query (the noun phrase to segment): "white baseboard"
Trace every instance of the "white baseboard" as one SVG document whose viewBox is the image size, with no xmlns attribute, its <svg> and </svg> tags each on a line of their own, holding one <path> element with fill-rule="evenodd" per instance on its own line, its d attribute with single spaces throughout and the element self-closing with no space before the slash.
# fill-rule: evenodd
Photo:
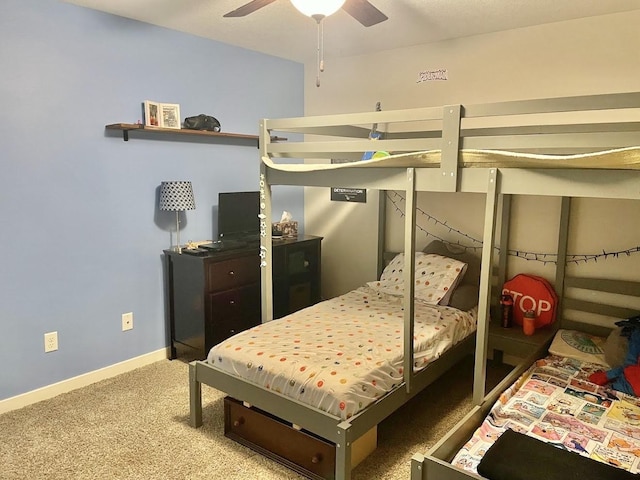
<svg viewBox="0 0 640 480">
<path fill-rule="evenodd" d="M 0 414 L 21 408 L 56 396 L 118 375 L 155 362 L 169 358 L 169 348 L 165 348 L 124 361 L 62 381 L 19 395 L 0 401 Z"/>
</svg>

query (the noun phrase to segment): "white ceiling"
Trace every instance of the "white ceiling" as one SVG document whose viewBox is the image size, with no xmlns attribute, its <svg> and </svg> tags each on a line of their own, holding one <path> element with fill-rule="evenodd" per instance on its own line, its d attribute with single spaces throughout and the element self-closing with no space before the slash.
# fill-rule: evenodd
<svg viewBox="0 0 640 480">
<path fill-rule="evenodd" d="M 369 0 L 372 4 L 388 16 L 388 20 L 372 27 L 365 28 L 343 10 L 325 19 L 324 28 L 325 57 L 350 56 L 480 34 L 560 21 L 640 9 L 640 0 Z M 316 21 L 302 15 L 286 0 L 279 0 L 245 17 L 237 18 L 223 18 L 224 14 L 248 2 L 250 0 L 65 0 L 71 3 L 134 19 L 288 59 L 303 62 L 316 59 Z"/>
</svg>

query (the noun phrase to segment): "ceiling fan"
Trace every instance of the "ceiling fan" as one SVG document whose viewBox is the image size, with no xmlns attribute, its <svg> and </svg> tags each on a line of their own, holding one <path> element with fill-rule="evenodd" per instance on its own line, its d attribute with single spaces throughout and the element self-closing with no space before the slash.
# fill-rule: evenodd
<svg viewBox="0 0 640 480">
<path fill-rule="evenodd" d="M 389 18 L 367 0 L 345 0 L 341 8 L 364 26 L 369 27 L 382 22 Z M 225 14 L 224 17 L 242 17 L 252 13 L 276 1 L 277 0 L 253 0 L 232 11 Z M 301 12 L 306 14 L 298 4 L 303 2 L 292 0 L 292 2 Z"/>
</svg>

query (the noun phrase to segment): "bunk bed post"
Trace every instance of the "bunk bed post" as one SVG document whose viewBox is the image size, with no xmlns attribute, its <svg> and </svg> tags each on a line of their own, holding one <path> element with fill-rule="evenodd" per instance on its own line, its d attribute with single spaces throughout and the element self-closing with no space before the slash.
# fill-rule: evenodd
<svg viewBox="0 0 640 480">
<path fill-rule="evenodd" d="M 271 141 L 271 135 L 269 130 L 267 126 L 267 119 L 261 119 L 259 123 L 258 136 L 259 134 L 259 141 L 258 145 L 260 158 L 267 156 L 267 150 L 268 150 L 267 146 Z"/>
<path fill-rule="evenodd" d="M 378 216 L 377 220 L 378 224 L 378 241 L 377 278 L 380 278 L 385 266 L 385 260 L 384 256 L 386 247 L 385 243 L 386 219 L 386 191 L 380 190 L 378 192 Z"/>
<path fill-rule="evenodd" d="M 497 283 L 500 287 L 497 297 L 494 300 L 498 301 L 501 293 L 501 287 L 507 279 L 508 247 L 509 243 L 510 217 L 512 195 L 501 194 L 500 213 L 499 257 L 498 264 L 498 274 Z"/>
<path fill-rule="evenodd" d="M 259 212 L 260 226 L 260 248 L 261 286 L 261 321 L 264 323 L 271 321 L 273 317 L 272 256 L 272 207 L 271 188 L 268 177 L 268 169 L 264 162 L 260 163 L 260 177 L 259 181 L 260 193 L 260 208 Z M 262 155 L 266 155 L 266 145 L 270 140 L 270 134 L 267 128 L 265 119 L 260 122 L 260 149 Z"/>
<path fill-rule="evenodd" d="M 411 459 L 411 463 L 410 478 L 412 480 L 421 480 L 427 476 L 423 476 L 422 470 L 428 466 L 425 461 L 425 456 L 421 453 L 418 452 L 413 455 Z"/>
<path fill-rule="evenodd" d="M 500 201 L 498 205 L 500 222 L 500 230 L 498 242 L 499 248 L 497 279 L 497 292 L 492 294 L 490 299 L 491 305 L 495 305 L 499 304 L 503 286 L 507 278 L 508 256 L 509 235 L 510 225 L 510 218 L 512 195 L 500 194 L 499 197 Z M 495 349 L 492 353 L 493 359 L 500 363 L 503 363 L 503 351 Z"/>
<path fill-rule="evenodd" d="M 498 184 L 500 173 L 498 169 L 492 167 L 489 171 L 486 198 L 482 256 L 478 312 L 474 369 L 473 403 L 479 406 L 483 401 L 485 393 L 486 367 L 490 313 L 491 275 L 493 267 L 493 260 L 495 229 L 495 221 L 497 210 L 497 195 L 499 191 Z"/>
<path fill-rule="evenodd" d="M 336 452 L 335 475 L 336 480 L 351 480 L 351 463 L 352 449 L 351 426 L 350 422 L 342 422 L 337 425 L 338 435 L 341 440 L 336 443 Z"/>
<path fill-rule="evenodd" d="M 196 428 L 202 426 L 202 407 L 201 384 L 197 379 L 197 366 L 195 362 L 189 363 L 189 383 L 190 405 L 190 414 L 189 423 L 191 427 Z"/>
<path fill-rule="evenodd" d="M 411 392 L 414 357 L 413 347 L 414 327 L 414 296 L 415 286 L 414 282 L 415 262 L 415 220 L 416 216 L 415 207 L 416 198 L 415 179 L 415 172 L 414 168 L 407 168 L 406 185 L 405 218 L 404 247 L 405 262 L 404 269 L 404 277 L 403 281 L 405 286 L 403 303 L 404 305 L 404 338 L 403 347 L 404 351 L 403 364 L 403 376 L 407 392 Z"/>
<path fill-rule="evenodd" d="M 460 124 L 462 112 L 462 105 L 450 105 L 444 107 L 443 113 L 442 139 L 440 173 L 441 171 L 440 184 L 442 191 L 454 192 L 458 190 L 458 157 L 460 145 Z"/>
<path fill-rule="evenodd" d="M 559 231 L 556 262 L 555 288 L 558 298 L 558 302 L 557 309 L 558 315 L 562 316 L 562 306 L 564 294 L 564 281 L 566 273 L 567 245 L 568 246 L 569 227 L 571 204 L 571 197 L 562 197 L 561 206 Z"/>
</svg>

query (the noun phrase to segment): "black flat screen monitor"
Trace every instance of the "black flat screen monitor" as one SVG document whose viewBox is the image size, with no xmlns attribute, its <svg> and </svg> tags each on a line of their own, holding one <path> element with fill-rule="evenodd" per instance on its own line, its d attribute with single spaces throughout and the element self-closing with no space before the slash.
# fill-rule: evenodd
<svg viewBox="0 0 640 480">
<path fill-rule="evenodd" d="M 249 192 L 223 192 L 219 193 L 218 211 L 218 234 L 220 238 L 239 238 L 259 235 L 259 191 L 251 191 Z"/>
</svg>

